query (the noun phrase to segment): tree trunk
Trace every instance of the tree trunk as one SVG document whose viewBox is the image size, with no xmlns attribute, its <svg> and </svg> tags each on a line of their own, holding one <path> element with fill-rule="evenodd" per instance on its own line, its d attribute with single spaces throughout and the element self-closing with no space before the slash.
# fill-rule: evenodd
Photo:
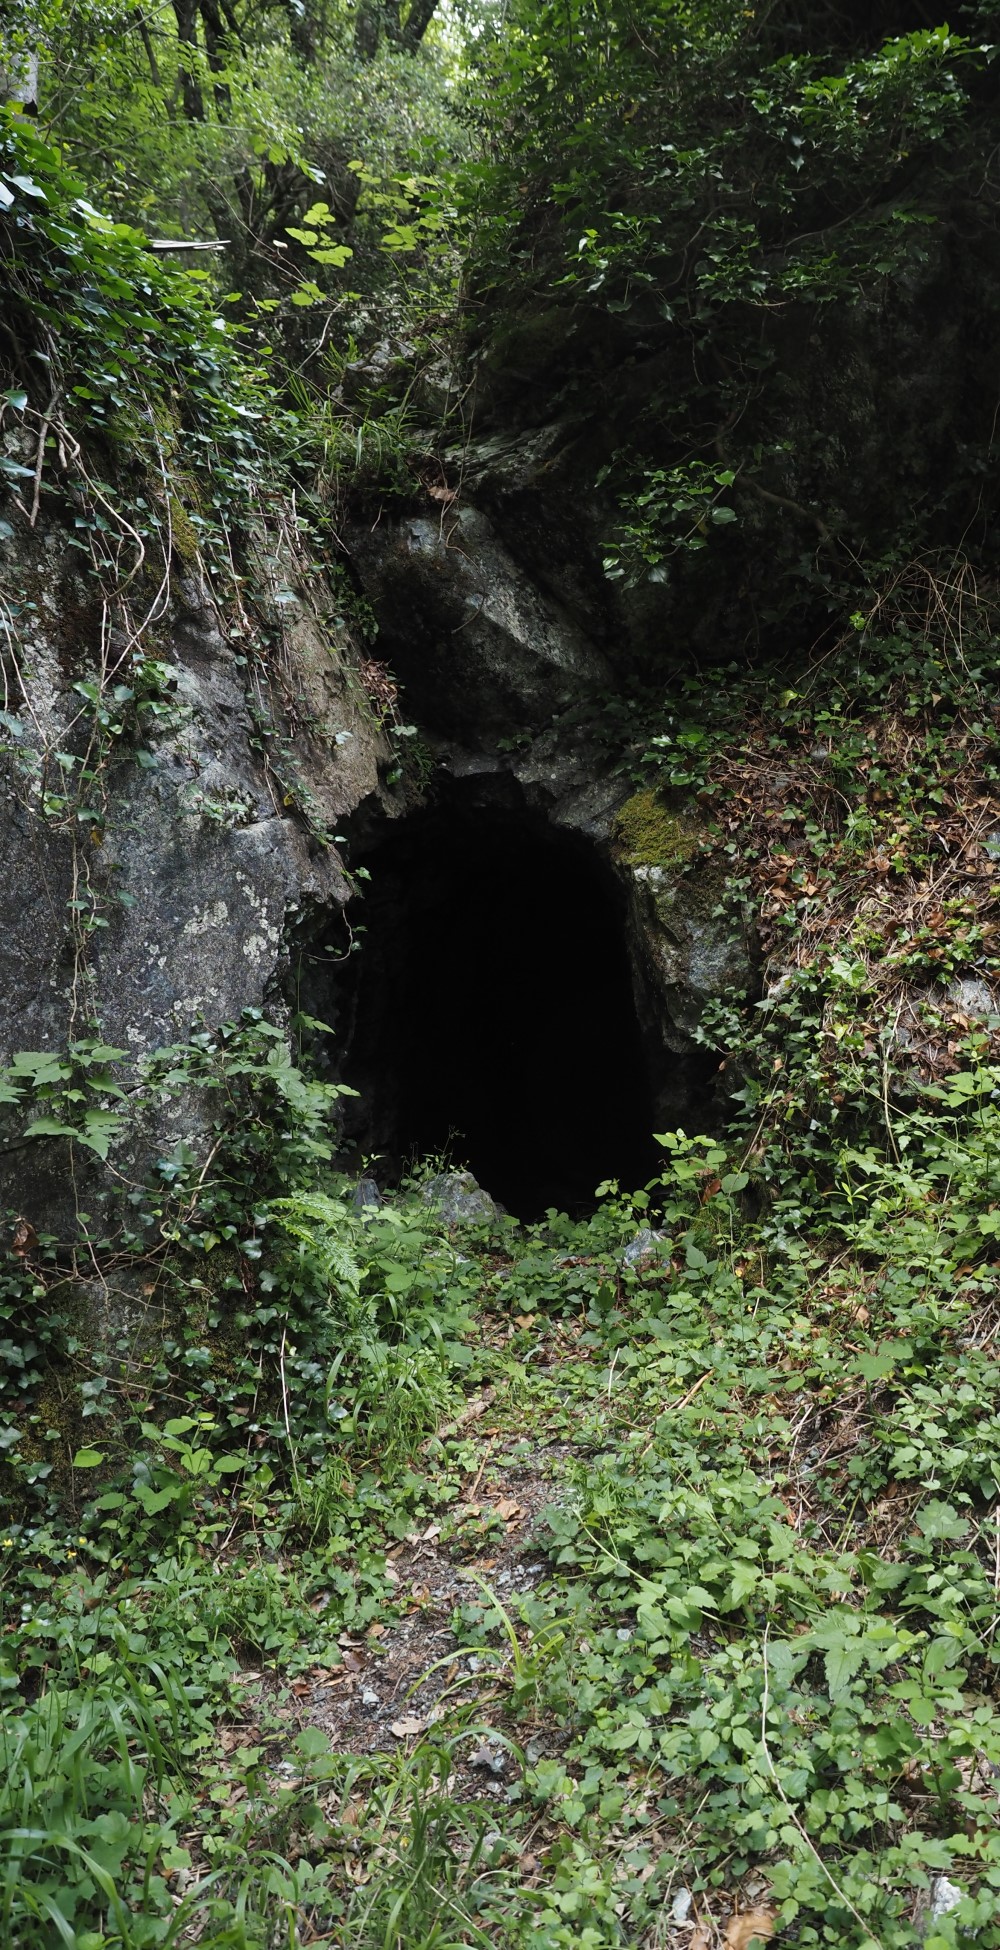
<svg viewBox="0 0 1000 1950">
<path fill-rule="evenodd" d="M 204 106 L 197 78 L 196 65 L 198 48 L 197 35 L 198 9 L 196 0 L 173 0 L 173 8 L 177 22 L 178 38 L 181 48 L 181 60 L 182 96 L 185 115 L 189 121 L 202 121 L 204 117 Z M 185 56 L 189 53 L 191 58 L 190 68 L 185 63 Z"/>
<path fill-rule="evenodd" d="M 355 21 L 354 50 L 357 57 L 366 62 L 375 59 L 383 33 L 388 40 L 412 53 L 421 43 L 436 9 L 437 0 L 411 0 L 405 24 L 400 21 L 400 0 L 359 0 Z"/>
<path fill-rule="evenodd" d="M 425 35 L 436 9 L 437 0 L 412 0 L 409 11 L 402 33 L 402 43 L 410 52 L 415 52 Z"/>
</svg>

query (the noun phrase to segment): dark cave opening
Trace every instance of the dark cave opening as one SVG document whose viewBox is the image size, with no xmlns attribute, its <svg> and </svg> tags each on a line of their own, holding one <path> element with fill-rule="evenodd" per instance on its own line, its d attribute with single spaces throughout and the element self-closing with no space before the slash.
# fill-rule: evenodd
<svg viewBox="0 0 1000 1950">
<path fill-rule="evenodd" d="M 376 1174 L 390 1182 L 415 1159 L 442 1154 L 449 1165 L 464 1165 L 514 1216 L 531 1221 L 551 1206 L 578 1213 L 593 1206 L 596 1186 L 610 1176 L 632 1190 L 653 1175 L 660 1155 L 651 1135 L 674 1100 L 689 1113 L 693 1086 L 704 1101 L 712 1058 L 680 1058 L 652 1045 L 638 1018 L 627 946 L 624 896 L 613 872 L 589 840 L 521 811 L 453 805 L 403 819 L 351 857 L 372 875 L 363 899 L 351 904 L 351 921 L 363 930 L 361 951 L 331 971 L 314 959 L 302 1003 L 335 1029 L 340 1075 L 361 1094 L 347 1109 L 345 1135 L 363 1153 L 379 1157 Z"/>
</svg>

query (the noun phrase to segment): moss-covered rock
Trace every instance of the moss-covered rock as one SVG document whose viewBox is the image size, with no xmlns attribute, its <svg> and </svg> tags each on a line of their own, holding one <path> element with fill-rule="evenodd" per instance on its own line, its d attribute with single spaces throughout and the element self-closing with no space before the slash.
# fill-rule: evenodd
<svg viewBox="0 0 1000 1950">
<path fill-rule="evenodd" d="M 199 536 L 190 516 L 176 495 L 170 494 L 169 499 L 170 535 L 172 548 L 185 567 L 192 569 L 197 566 L 200 549 Z"/>
<path fill-rule="evenodd" d="M 614 841 L 617 857 L 628 867 L 672 867 L 688 862 L 697 855 L 707 837 L 704 827 L 690 815 L 671 810 L 653 789 L 642 789 L 626 801 L 617 814 L 614 825 Z"/>
</svg>

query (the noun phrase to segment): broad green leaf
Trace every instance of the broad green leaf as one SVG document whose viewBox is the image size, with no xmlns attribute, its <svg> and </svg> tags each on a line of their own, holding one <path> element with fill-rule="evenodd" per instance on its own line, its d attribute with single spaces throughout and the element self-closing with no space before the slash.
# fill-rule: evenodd
<svg viewBox="0 0 1000 1950">
<path fill-rule="evenodd" d="M 836 1700 L 845 1692 L 850 1681 L 860 1669 L 864 1661 L 863 1649 L 857 1640 L 846 1640 L 830 1645 L 824 1656 L 824 1667 L 831 1700 Z"/>
<path fill-rule="evenodd" d="M 25 1137 L 64 1136 L 72 1139 L 80 1137 L 80 1132 L 73 1126 L 51 1117 L 40 1117 L 33 1120 L 24 1133 Z"/>
</svg>

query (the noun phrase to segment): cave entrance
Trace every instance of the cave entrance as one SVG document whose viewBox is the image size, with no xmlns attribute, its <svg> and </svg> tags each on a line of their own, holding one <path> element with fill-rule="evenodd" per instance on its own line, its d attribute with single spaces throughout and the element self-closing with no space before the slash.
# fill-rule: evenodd
<svg viewBox="0 0 1000 1950">
<path fill-rule="evenodd" d="M 656 1170 L 659 1154 L 651 1136 L 663 1106 L 636 1011 L 626 940 L 624 900 L 614 873 L 589 841 L 524 812 L 461 806 L 415 814 L 386 829 L 367 850 L 352 849 L 352 864 L 366 866 L 372 881 L 350 916 L 364 930 L 361 951 L 329 974 L 314 960 L 305 1005 L 335 1029 L 341 1076 L 361 1094 L 348 1108 L 346 1135 L 360 1150 L 380 1155 L 379 1173 L 392 1178 L 418 1157 L 442 1155 L 449 1165 L 464 1166 L 519 1219 L 535 1219 L 551 1205 L 577 1213 L 592 1207 L 597 1184 L 610 1176 L 632 1190 Z"/>
</svg>

